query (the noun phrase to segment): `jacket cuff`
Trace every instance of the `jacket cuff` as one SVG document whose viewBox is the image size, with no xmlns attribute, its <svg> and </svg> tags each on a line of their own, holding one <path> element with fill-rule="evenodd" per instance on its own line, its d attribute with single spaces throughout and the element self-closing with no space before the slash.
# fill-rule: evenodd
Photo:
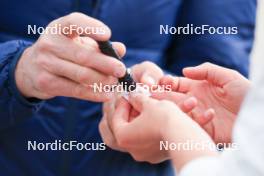
<svg viewBox="0 0 264 176">
<path fill-rule="evenodd" d="M 34 98 L 30 98 L 30 99 L 24 97 L 18 89 L 16 84 L 15 77 L 15 72 L 17 64 L 19 60 L 25 49 L 32 45 L 29 43 L 21 42 L 18 50 L 13 57 L 10 63 L 8 77 L 9 80 L 8 83 L 9 92 L 18 103 L 25 107 L 32 108 L 33 108 L 34 111 L 38 111 L 40 108 L 43 102 L 43 100 L 38 99 Z"/>
</svg>

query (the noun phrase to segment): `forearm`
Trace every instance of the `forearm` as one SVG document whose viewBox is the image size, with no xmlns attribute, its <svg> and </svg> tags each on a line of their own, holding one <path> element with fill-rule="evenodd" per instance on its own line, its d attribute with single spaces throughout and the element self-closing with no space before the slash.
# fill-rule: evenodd
<svg viewBox="0 0 264 176">
<path fill-rule="evenodd" d="M 201 129 L 199 125 L 193 122 L 190 118 L 186 116 L 181 119 L 181 123 L 177 123 L 180 121 L 172 118 L 169 122 L 163 136 L 164 141 L 166 141 L 170 144 L 176 145 L 176 150 L 169 149 L 169 154 L 177 171 L 180 171 L 183 167 L 185 165 L 191 161 L 198 158 L 208 156 L 218 157 L 218 154 L 216 150 L 215 145 L 212 140 L 209 136 L 205 131 Z M 182 129 L 178 131 L 177 129 Z M 179 131 L 181 131 L 180 135 Z"/>
</svg>

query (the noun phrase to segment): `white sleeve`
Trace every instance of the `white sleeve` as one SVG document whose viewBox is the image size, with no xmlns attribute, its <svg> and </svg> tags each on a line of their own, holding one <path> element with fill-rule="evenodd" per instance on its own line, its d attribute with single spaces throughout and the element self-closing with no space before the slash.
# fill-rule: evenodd
<svg viewBox="0 0 264 176">
<path fill-rule="evenodd" d="M 264 90 L 264 73 L 262 83 L 257 85 L 252 89 L 247 97 L 240 114 L 235 125 L 233 133 L 233 141 L 235 145 L 236 143 L 236 148 L 231 149 L 225 151 L 221 153 L 220 157 L 205 157 L 199 158 L 187 164 L 181 171 L 180 176 L 213 176 L 232 176 L 236 175 L 243 176 L 264 176 L 264 152 L 263 148 L 264 144 Z"/>
</svg>

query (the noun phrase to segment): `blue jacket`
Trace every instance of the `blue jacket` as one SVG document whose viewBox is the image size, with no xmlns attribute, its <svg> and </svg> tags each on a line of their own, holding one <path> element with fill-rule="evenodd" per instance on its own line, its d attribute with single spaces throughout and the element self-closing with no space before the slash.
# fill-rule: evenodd
<svg viewBox="0 0 264 176">
<path fill-rule="evenodd" d="M 101 176 L 105 175 L 112 176 L 140 176 L 173 175 L 173 170 L 168 162 L 155 165 L 135 162 L 128 154 L 114 151 L 108 148 L 104 151 L 74 151 L 27 151 L 28 141 L 47 142 L 75 140 L 84 143 L 102 142 L 98 130 L 98 123 L 101 117 L 101 104 L 64 97 L 58 97 L 45 101 L 28 100 L 21 96 L 14 82 L 14 71 L 18 60 L 24 49 L 33 43 L 39 36 L 27 34 L 27 24 L 45 26 L 51 21 L 74 11 L 78 11 L 101 20 L 112 28 L 112 40 L 124 42 L 127 47 L 127 53 L 125 59 L 128 66 L 148 60 L 156 63 L 166 71 L 176 74 L 181 74 L 181 69 L 186 66 L 197 65 L 207 61 L 235 69 L 246 75 L 248 74 L 249 54 L 252 46 L 256 4 L 255 0 L 132 0 L 73 0 L 69 1 L 63 0 L 1 0 L 0 5 L 0 175 L 82 175 Z M 204 24 L 214 26 L 236 26 L 239 30 L 238 35 L 160 35 L 160 25 L 179 26 L 185 26 L 189 23 L 199 26 Z"/>
</svg>

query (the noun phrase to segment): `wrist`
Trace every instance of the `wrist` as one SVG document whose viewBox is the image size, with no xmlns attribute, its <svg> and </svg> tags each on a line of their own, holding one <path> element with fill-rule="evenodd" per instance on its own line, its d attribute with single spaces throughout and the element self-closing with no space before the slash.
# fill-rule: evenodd
<svg viewBox="0 0 264 176">
<path fill-rule="evenodd" d="M 30 79 L 27 75 L 27 70 L 25 69 L 25 65 L 28 63 L 25 63 L 26 59 L 27 58 L 28 58 L 30 48 L 26 48 L 23 53 L 22 53 L 20 58 L 18 59 L 16 67 L 15 66 L 14 77 L 16 86 L 21 95 L 26 98 L 30 98 L 35 97 L 31 94 L 33 93 L 33 89 L 31 85 L 32 85 Z"/>
<path fill-rule="evenodd" d="M 8 87 L 10 94 L 14 99 L 18 104 L 17 105 L 19 109 L 20 105 L 21 105 L 24 107 L 32 107 L 35 109 L 33 110 L 38 110 L 43 102 L 44 101 L 42 101 L 38 99 L 28 99 L 22 95 L 20 90 L 18 88 L 16 81 L 15 74 L 18 63 L 20 61 L 21 57 L 21 56 L 28 47 L 30 47 L 30 43 L 26 43 L 20 42 L 20 47 L 12 57 L 12 59 L 9 66 L 9 70 L 8 72 L 9 74 L 8 79 L 9 79 L 8 83 Z"/>
<path fill-rule="evenodd" d="M 166 142 L 169 146 L 167 151 L 169 158 L 173 160 L 175 167 L 179 170 L 186 164 L 191 161 L 200 157 L 211 156 L 218 156 L 218 153 L 213 142 L 207 133 L 196 123 L 186 115 L 183 112 L 181 116 L 169 118 L 166 124 L 162 130 L 161 134 L 163 142 Z"/>
</svg>

